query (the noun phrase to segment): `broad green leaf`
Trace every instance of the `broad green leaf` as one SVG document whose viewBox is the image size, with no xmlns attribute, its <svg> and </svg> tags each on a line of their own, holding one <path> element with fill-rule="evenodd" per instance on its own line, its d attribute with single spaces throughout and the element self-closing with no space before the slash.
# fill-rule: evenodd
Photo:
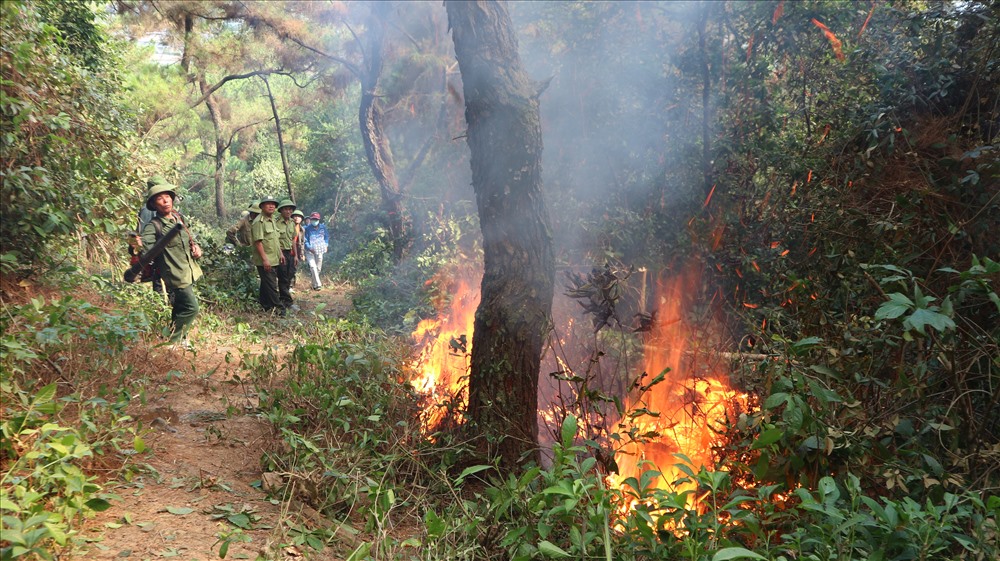
<svg viewBox="0 0 1000 561">
<path fill-rule="evenodd" d="M 164 509 L 168 512 L 175 515 L 182 516 L 192 513 L 194 510 L 193 508 L 185 507 L 178 507 L 168 506 Z"/>
<path fill-rule="evenodd" d="M 427 532 L 427 537 L 430 539 L 437 539 L 443 535 L 447 528 L 445 520 L 435 514 L 437 513 L 430 509 L 424 514 L 424 521 Z"/>
<path fill-rule="evenodd" d="M 465 468 L 456 480 L 456 484 L 461 484 L 467 476 L 486 470 L 491 469 L 491 466 L 487 465 L 476 465 Z"/>
<path fill-rule="evenodd" d="M 751 446 L 752 450 L 763 448 L 780 440 L 784 433 L 784 430 L 780 428 L 772 428 L 761 433 Z"/>
<path fill-rule="evenodd" d="M 925 326 L 929 325 L 938 331 L 943 332 L 950 329 L 955 329 L 956 325 L 952 319 L 945 315 L 929 309 L 918 309 L 904 321 L 904 327 L 911 327 L 921 334 L 925 334 Z"/>
<path fill-rule="evenodd" d="M 711 561 L 726 561 L 736 559 L 752 559 L 767 560 L 764 556 L 744 548 L 740 547 L 729 547 L 718 550 L 713 557 Z"/>
<path fill-rule="evenodd" d="M 56 384 L 54 383 L 45 386 L 39 389 L 35 396 L 34 401 L 35 406 L 41 405 L 50 402 L 55 397 L 56 391 Z"/>
<path fill-rule="evenodd" d="M 578 426 L 576 417 L 572 415 L 567 416 L 562 425 L 561 432 L 561 441 L 563 446 L 567 448 L 571 446 L 577 433 Z"/>
<path fill-rule="evenodd" d="M 911 309 L 912 305 L 907 305 L 891 301 L 883 303 L 876 312 L 875 319 L 893 319 L 897 318 Z"/>
<path fill-rule="evenodd" d="M 772 409 L 777 407 L 783 404 L 788 401 L 788 394 L 783 392 L 777 392 L 767 397 L 762 408 L 767 409 Z"/>
<path fill-rule="evenodd" d="M 360 544 L 346 559 L 345 561 L 361 561 L 367 557 L 371 547 L 371 544 L 365 542 Z"/>
<path fill-rule="evenodd" d="M 233 525 L 243 529 L 251 529 L 251 521 L 249 516 L 245 513 L 239 513 L 227 517 L 227 520 Z"/>
<path fill-rule="evenodd" d="M 98 512 L 102 512 L 108 509 L 112 506 L 111 503 L 104 499 L 100 498 L 93 498 L 85 502 L 87 507 L 94 511 Z"/>
<path fill-rule="evenodd" d="M 551 558 L 569 558 L 570 554 L 547 540 L 543 540 L 538 543 L 539 552 L 545 556 Z"/>
</svg>

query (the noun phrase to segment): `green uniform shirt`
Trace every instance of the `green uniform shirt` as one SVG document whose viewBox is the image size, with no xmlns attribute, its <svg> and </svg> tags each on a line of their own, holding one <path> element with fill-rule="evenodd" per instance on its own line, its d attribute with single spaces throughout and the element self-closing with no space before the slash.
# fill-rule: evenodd
<svg viewBox="0 0 1000 561">
<path fill-rule="evenodd" d="M 254 247 L 253 256 L 253 263 L 257 266 L 263 266 L 263 261 L 255 247 L 257 241 L 261 241 L 270 266 L 277 267 L 280 261 L 280 227 L 278 222 L 273 217 L 267 218 L 261 213 L 253 222 L 251 228 L 251 242 Z"/>
<path fill-rule="evenodd" d="M 252 220 L 249 215 L 242 218 L 233 226 L 227 231 L 227 239 L 239 245 L 252 245 L 251 240 L 251 230 Z"/>
<path fill-rule="evenodd" d="M 168 289 L 182 289 L 191 285 L 202 276 L 201 268 L 191 253 L 191 239 L 187 228 L 183 228 L 177 236 L 172 239 L 154 263 Z M 142 236 L 143 243 L 147 251 L 158 239 L 154 221 L 160 221 L 162 225 L 162 234 L 168 232 L 178 221 L 178 217 L 176 213 L 167 216 L 158 215 L 143 227 Z"/>
<path fill-rule="evenodd" d="M 296 232 L 296 225 L 293 219 L 286 220 L 282 217 L 277 219 L 277 222 L 280 233 L 280 246 L 282 250 L 291 250 L 293 247 L 293 242 Z"/>
</svg>

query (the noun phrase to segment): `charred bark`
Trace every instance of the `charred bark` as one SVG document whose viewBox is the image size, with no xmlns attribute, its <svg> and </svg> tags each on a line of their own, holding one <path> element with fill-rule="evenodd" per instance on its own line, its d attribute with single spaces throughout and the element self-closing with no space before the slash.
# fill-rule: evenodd
<svg viewBox="0 0 1000 561">
<path fill-rule="evenodd" d="M 469 416 L 485 442 L 482 451 L 499 459 L 503 470 L 515 470 L 524 458 L 537 459 L 537 389 L 542 345 L 551 327 L 554 268 L 548 212 L 541 191 L 541 157 L 542 145 L 537 88 L 528 79 L 519 59 L 517 43 L 505 3 L 494 1 L 449 1 L 445 2 L 463 82 L 473 183 L 483 236 L 484 272 L 481 288 L 481 301 L 475 317 L 469 393 Z"/>
<path fill-rule="evenodd" d="M 361 81 L 361 97 L 359 109 L 359 125 L 368 163 L 380 188 L 383 210 L 386 215 L 386 224 L 391 236 L 393 245 L 393 258 L 397 263 L 401 260 L 405 243 L 405 232 L 401 209 L 401 196 L 389 141 L 383 130 L 383 114 L 377 91 L 383 65 L 383 54 L 385 38 L 385 23 L 391 7 L 391 2 L 377 2 L 372 4 L 368 28 L 368 48 L 360 77 Z"/>
</svg>

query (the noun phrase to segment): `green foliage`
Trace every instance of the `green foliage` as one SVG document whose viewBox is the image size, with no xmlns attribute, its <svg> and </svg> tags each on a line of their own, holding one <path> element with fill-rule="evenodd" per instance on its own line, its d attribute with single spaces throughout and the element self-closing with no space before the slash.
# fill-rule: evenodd
<svg viewBox="0 0 1000 561">
<path fill-rule="evenodd" d="M 283 442 L 283 449 L 265 455 L 262 461 L 268 470 L 293 474 L 287 483 L 308 489 L 309 501 L 320 511 L 335 515 L 348 511 L 360 500 L 373 507 L 367 523 L 369 532 L 382 525 L 388 512 L 396 507 L 393 488 L 401 484 L 415 467 L 405 447 L 419 445 L 416 398 L 409 387 L 398 382 L 401 349 L 377 340 L 375 333 L 343 321 L 330 321 L 315 335 L 317 340 L 336 341 L 329 344 L 304 343 L 298 346 L 281 367 L 284 378 L 280 381 L 273 379 L 273 357 L 263 356 L 256 360 L 244 362 L 260 397 L 261 407 Z"/>
<path fill-rule="evenodd" d="M 241 307 L 245 309 L 257 309 L 258 305 L 257 301 L 259 289 L 259 278 L 252 262 L 253 250 L 250 246 L 233 246 L 229 244 L 220 245 L 213 236 L 199 236 L 199 244 L 204 252 L 200 264 L 207 275 L 198 283 L 199 293 L 205 298 L 226 307 Z"/>
<path fill-rule="evenodd" d="M 0 549 L 0 557 L 6 560 L 27 556 L 53 560 L 56 549 L 67 545 L 83 515 L 92 510 L 104 510 L 109 504 L 99 495 L 100 487 L 94 483 L 95 477 L 85 475 L 79 464 L 93 455 L 92 449 L 76 430 L 48 421 L 60 408 L 56 401 L 56 385 L 50 384 L 41 388 L 33 395 L 24 391 L 13 381 L 5 377 L 0 388 L 5 406 L 14 410 L 0 426 L 3 436 L 4 477 L 0 482 L 0 509 L 5 543 L 10 544 Z"/>
<path fill-rule="evenodd" d="M 610 558 L 612 531 L 610 525 L 614 515 L 611 494 L 595 469 L 597 459 L 589 455 L 586 447 L 574 446 L 577 424 L 576 417 L 568 416 L 562 425 L 561 441 L 553 445 L 552 465 L 545 469 L 537 467 L 527 469 L 523 474 L 511 474 L 498 485 L 486 489 L 484 496 L 488 501 L 489 522 L 500 527 L 495 545 L 507 551 L 509 558 L 522 561 L 543 558 Z M 495 544 L 486 544 L 487 550 Z"/>
<path fill-rule="evenodd" d="M 113 495 L 103 493 L 96 476 L 86 471 L 98 454 L 141 452 L 144 448 L 143 440 L 128 425 L 131 419 L 121 413 L 124 401 L 112 405 L 102 399 L 94 399 L 78 404 L 78 423 L 76 427 L 64 426 L 58 419 L 65 403 L 77 401 L 74 395 L 56 400 L 56 383 L 51 383 L 32 392 L 24 389 L 12 376 L 4 375 L 0 384 L 0 398 L 4 404 L 4 419 L 0 427 L 3 438 L 0 459 L 4 474 L 0 484 L 0 509 L 5 544 L 0 550 L 1 559 L 32 558 L 54 559 L 60 549 L 79 541 L 77 528 L 85 517 L 108 508 Z"/>
<path fill-rule="evenodd" d="M 70 46 L 78 41 L 88 41 L 80 30 L 91 29 L 88 19 L 80 15 L 81 2 L 50 13 L 66 26 L 70 39 L 68 45 L 57 28 L 45 23 L 36 10 L 37 2 L 3 2 L 2 53 L 3 77 L 0 105 L 0 145 L 5 153 L 0 191 L 0 236 L 3 240 L 3 266 L 5 272 L 67 257 L 56 244 L 67 242 L 72 234 L 110 234 L 117 231 L 118 215 L 126 206 L 130 172 L 128 147 L 130 139 L 129 109 L 122 103 L 111 73 L 96 74 L 84 69 Z M 99 45 L 89 45 L 88 56 L 99 56 Z"/>
<path fill-rule="evenodd" d="M 861 488 L 859 479 L 851 473 L 841 481 L 824 476 L 813 493 L 802 487 L 794 492 L 799 501 L 800 523 L 792 532 L 783 536 L 787 549 L 781 559 L 803 558 L 812 559 L 864 559 L 883 560 L 921 559 L 989 559 L 1000 553 L 995 542 L 996 510 L 971 493 L 955 494 L 945 493 L 939 502 L 926 501 L 923 505 L 907 497 L 900 501 L 885 499 L 881 502 L 868 496 Z M 991 497 L 990 501 L 996 502 L 998 497 Z"/>
</svg>

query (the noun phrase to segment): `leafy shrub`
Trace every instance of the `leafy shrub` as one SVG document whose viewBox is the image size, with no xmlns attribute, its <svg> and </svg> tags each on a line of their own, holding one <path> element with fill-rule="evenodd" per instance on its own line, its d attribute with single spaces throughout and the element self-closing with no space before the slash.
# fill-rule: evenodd
<svg viewBox="0 0 1000 561">
<path fill-rule="evenodd" d="M 67 257 L 62 250 L 75 244 L 57 245 L 70 239 L 70 234 L 110 234 L 117 231 L 118 214 L 126 209 L 130 172 L 129 131 L 133 130 L 129 111 L 105 74 L 87 71 L 77 54 L 105 52 L 105 44 L 100 40 L 75 54 L 63 46 L 63 38 L 57 28 L 42 21 L 36 11 L 37 3 L 13 1 L 1 5 L 2 28 L 3 104 L 0 110 L 0 144 L 5 155 L 0 190 L 0 231 L 2 262 L 5 272 Z"/>
</svg>

